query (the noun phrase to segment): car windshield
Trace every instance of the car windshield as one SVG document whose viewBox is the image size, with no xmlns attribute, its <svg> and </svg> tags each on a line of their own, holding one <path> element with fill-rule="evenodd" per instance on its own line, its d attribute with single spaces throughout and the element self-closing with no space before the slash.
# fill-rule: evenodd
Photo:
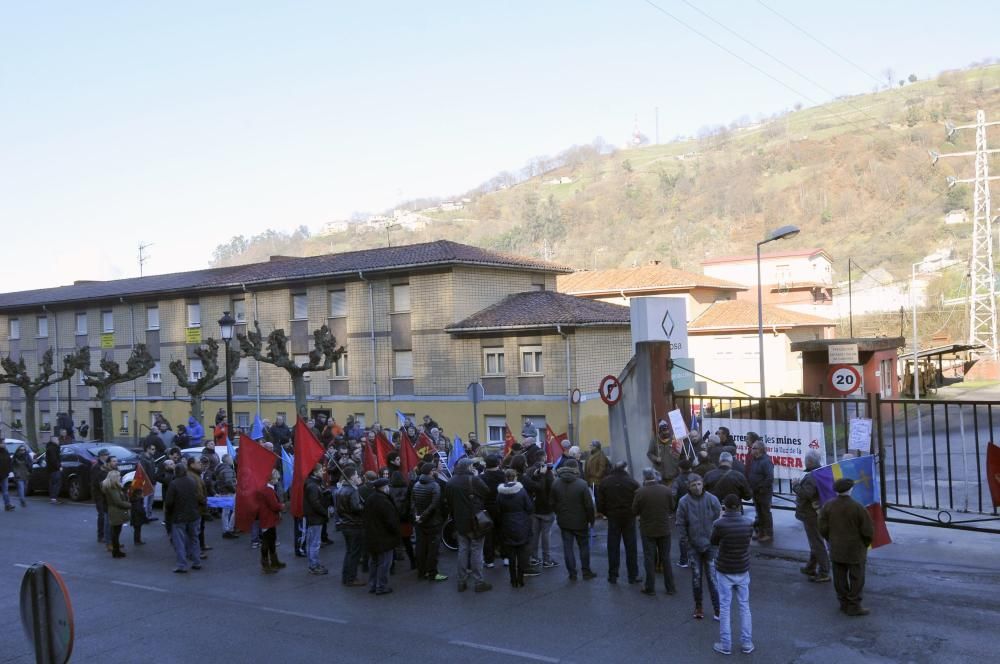
<svg viewBox="0 0 1000 664">
<path fill-rule="evenodd" d="M 100 450 L 107 450 L 110 456 L 114 456 L 120 459 L 134 457 L 135 453 L 123 447 L 115 445 L 94 445 L 86 448 L 89 453 L 96 457 Z"/>
</svg>

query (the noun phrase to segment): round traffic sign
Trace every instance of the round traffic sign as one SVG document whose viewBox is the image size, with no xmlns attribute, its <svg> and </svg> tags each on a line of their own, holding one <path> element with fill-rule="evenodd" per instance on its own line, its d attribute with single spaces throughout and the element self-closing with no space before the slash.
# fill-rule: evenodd
<svg viewBox="0 0 1000 664">
<path fill-rule="evenodd" d="M 74 615 L 67 588 L 58 572 L 46 563 L 36 563 L 26 570 L 20 589 L 20 613 L 25 634 L 35 649 L 37 661 L 53 662 L 59 664 L 68 662 L 72 653 L 74 641 Z"/>
<path fill-rule="evenodd" d="M 608 405 L 615 405 L 621 399 L 622 393 L 621 385 L 616 376 L 608 375 L 601 380 L 599 387 L 600 398 Z"/>
<path fill-rule="evenodd" d="M 831 369 L 829 377 L 829 383 L 833 390 L 844 395 L 852 393 L 861 388 L 861 373 L 853 365 L 834 365 Z"/>
</svg>

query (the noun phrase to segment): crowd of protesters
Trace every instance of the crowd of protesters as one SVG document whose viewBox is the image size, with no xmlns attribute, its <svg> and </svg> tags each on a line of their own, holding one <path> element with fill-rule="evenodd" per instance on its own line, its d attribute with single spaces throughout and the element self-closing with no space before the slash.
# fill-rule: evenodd
<svg viewBox="0 0 1000 664">
<path fill-rule="evenodd" d="M 624 549 L 626 579 L 648 596 L 656 596 L 657 575 L 662 575 L 665 594 L 677 594 L 673 565 L 689 570 L 694 603 L 693 618 L 704 619 L 706 585 L 714 619 L 721 623 L 716 652 L 731 653 L 730 609 L 734 594 L 740 614 L 739 642 L 743 653 L 754 651 L 749 596 L 751 539 L 766 543 L 774 537 L 770 510 L 774 468 L 757 433 L 747 433 L 748 456 L 742 462 L 726 427 L 703 438 L 695 431 L 684 441 L 675 440 L 667 423 L 661 421 L 649 447 L 641 484 L 633 480 L 624 462 L 610 463 L 599 440 L 586 452 L 564 440 L 555 459 L 549 441 L 539 441 L 537 429 L 526 420 L 520 440 L 498 448 L 480 444 L 475 435 L 449 437 L 429 415 L 419 424 L 406 420 L 396 432 L 375 425 L 366 429 L 350 416 L 343 425 L 321 414 L 306 423 L 325 451 L 304 483 L 302 518 L 291 518 L 294 556 L 305 558 L 310 575 L 329 574 L 320 557 L 334 527 L 343 539 L 339 581 L 346 587 L 365 587 L 376 596 L 393 593 L 389 577 L 414 570 L 419 579 L 439 584 L 450 579 L 438 563 L 442 534 L 447 527 L 458 551 L 455 573 L 457 591 L 487 592 L 493 588 L 484 571 L 503 561 L 512 589 L 525 587 L 527 579 L 563 565 L 570 582 L 597 578 L 590 558 L 595 519 L 607 519 L 608 583 L 618 583 Z M 163 521 L 176 557 L 174 573 L 200 569 L 211 548 L 205 541 L 205 521 L 221 518 L 223 539 L 240 539 L 231 508 L 210 509 L 210 496 L 232 496 L 237 490 L 236 459 L 224 452 L 229 431 L 224 410 L 219 411 L 212 436 L 193 418 L 173 431 L 167 421 L 157 422 L 144 442 L 139 462 L 148 478 L 162 487 Z M 807 474 L 792 487 L 797 496 L 796 516 L 803 524 L 812 553 L 803 571 L 814 583 L 830 582 L 832 570 L 841 609 L 850 616 L 869 613 L 860 604 L 866 549 L 872 535 L 867 512 L 850 499 L 849 479 L 837 483 L 839 498 L 820 510 L 811 471 L 818 467 L 818 456 L 807 457 Z M 142 526 L 154 521 L 152 495 L 138 487 L 123 488 L 116 458 L 101 449 L 90 481 L 97 512 L 97 538 L 117 559 L 127 556 L 119 538 L 124 524 L 132 526 L 134 546 L 143 545 Z M 278 456 L 268 483 L 257 494 L 257 514 L 249 535 L 252 548 L 259 549 L 262 573 L 272 575 L 287 566 L 278 557 L 278 529 L 289 500 L 279 453 L 295 454 L 293 429 L 279 416 L 273 423 L 263 420 L 257 432 L 259 442 Z M 402 468 L 400 445 L 424 440 L 418 466 L 407 477 Z M 364 470 L 365 454 L 381 436 L 390 446 L 383 468 Z M 15 472 L 19 482 L 26 469 L 21 447 L 12 456 L 0 450 L 0 473 Z M 551 530 L 559 528 L 563 553 L 561 564 L 552 555 Z M 50 478 L 59 474 L 57 440 L 48 451 Z M 201 455 L 182 455 L 182 446 L 202 446 Z M 743 516 L 744 502 L 754 504 L 755 520 Z M 4 503 L 12 509 L 4 482 Z M 637 554 L 642 541 L 642 568 Z M 672 542 L 678 542 L 675 564 Z"/>
</svg>

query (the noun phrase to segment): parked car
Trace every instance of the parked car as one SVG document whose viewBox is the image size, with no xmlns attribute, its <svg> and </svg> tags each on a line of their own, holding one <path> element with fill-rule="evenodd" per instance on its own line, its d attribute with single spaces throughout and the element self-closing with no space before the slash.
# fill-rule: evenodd
<svg viewBox="0 0 1000 664">
<path fill-rule="evenodd" d="M 25 441 L 11 438 L 4 439 L 4 445 L 12 458 L 18 448 L 23 445 L 27 449 L 29 457 L 33 459 L 33 455 L 30 444 Z M 9 487 L 16 487 L 13 470 L 8 476 Z"/>
<path fill-rule="evenodd" d="M 118 470 L 124 475 L 135 470 L 139 458 L 133 451 L 112 443 L 87 442 L 62 445 L 60 449 L 62 472 L 62 492 L 75 502 L 90 499 L 90 471 L 97 463 L 97 454 L 102 449 L 108 450 L 109 454 L 118 458 Z M 45 452 L 41 452 L 34 460 L 27 490 L 29 494 L 36 491 L 45 493 L 48 489 L 48 475 L 45 462 Z"/>
<path fill-rule="evenodd" d="M 188 458 L 201 458 L 205 446 L 195 447 L 185 448 L 181 450 L 182 462 L 186 464 Z M 161 503 L 163 498 L 162 493 L 162 484 L 155 482 L 154 489 L 154 503 Z M 122 482 L 127 491 L 134 477 L 135 473 L 134 469 L 130 472 L 122 475 Z M 158 474 L 166 455 L 155 459 L 155 467 Z M 238 455 L 238 445 L 234 445 L 235 450 Z M 223 448 L 222 455 L 228 453 Z"/>
</svg>

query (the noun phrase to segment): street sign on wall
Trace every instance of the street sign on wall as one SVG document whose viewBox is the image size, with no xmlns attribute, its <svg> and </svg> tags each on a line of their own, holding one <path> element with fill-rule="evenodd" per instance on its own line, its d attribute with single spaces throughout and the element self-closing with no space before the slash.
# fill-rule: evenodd
<svg viewBox="0 0 1000 664">
<path fill-rule="evenodd" d="M 828 347 L 828 364 L 834 365 L 841 364 L 855 365 L 859 364 L 859 353 L 858 344 L 837 344 Z"/>
</svg>

